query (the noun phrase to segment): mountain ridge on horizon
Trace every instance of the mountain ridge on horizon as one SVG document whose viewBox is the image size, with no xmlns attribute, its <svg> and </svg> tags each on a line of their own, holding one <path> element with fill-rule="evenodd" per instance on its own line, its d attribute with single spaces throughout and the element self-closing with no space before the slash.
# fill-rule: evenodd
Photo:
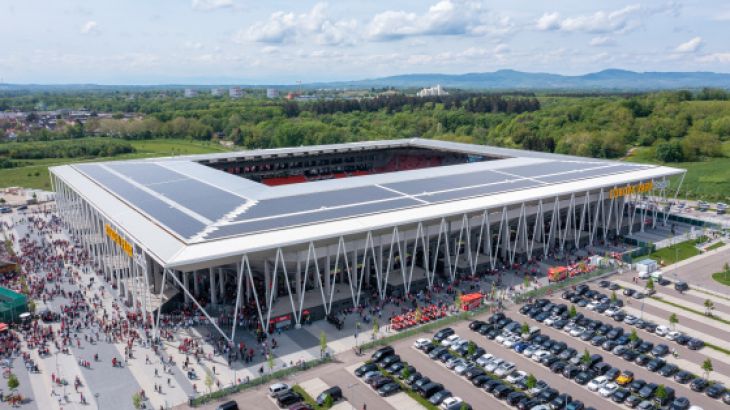
<svg viewBox="0 0 730 410">
<path fill-rule="evenodd" d="M 430 73 L 414 73 L 344 81 L 312 82 L 300 84 L 248 84 L 230 79 L 224 81 L 201 78 L 189 78 L 185 81 L 145 85 L 130 84 L 124 85 L 84 83 L 86 84 L 0 84 L 0 91 L 53 89 L 60 90 L 74 89 L 79 90 L 141 88 L 148 89 L 189 87 L 193 88 L 216 87 L 235 85 L 252 88 L 272 87 L 277 88 L 296 88 L 300 87 L 308 89 L 323 88 L 355 89 L 392 87 L 397 88 L 416 88 L 427 87 L 439 84 L 443 87 L 450 88 L 481 90 L 516 90 L 525 91 L 532 90 L 639 91 L 661 90 L 687 88 L 695 89 L 709 87 L 730 89 L 730 73 L 722 73 L 707 71 L 653 71 L 639 72 L 623 69 L 609 68 L 600 71 L 576 75 L 569 75 L 540 72 L 527 72 L 510 69 L 504 69 L 488 72 L 473 72 L 458 74 Z"/>
</svg>

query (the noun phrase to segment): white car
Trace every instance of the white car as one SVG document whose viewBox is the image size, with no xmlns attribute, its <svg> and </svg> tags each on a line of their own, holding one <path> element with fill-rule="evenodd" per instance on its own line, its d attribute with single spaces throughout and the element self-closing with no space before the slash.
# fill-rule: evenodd
<svg viewBox="0 0 730 410">
<path fill-rule="evenodd" d="M 536 362 L 539 362 L 544 358 L 550 355 L 550 352 L 546 350 L 538 350 L 531 358 L 532 360 Z"/>
<path fill-rule="evenodd" d="M 519 336 L 512 336 L 508 338 L 503 342 L 504 347 L 511 348 L 516 344 L 522 341 L 522 338 Z"/>
<path fill-rule="evenodd" d="M 562 328 L 562 330 L 568 333 L 578 325 L 575 322 L 571 321 L 570 321 Z"/>
<path fill-rule="evenodd" d="M 454 342 L 450 345 L 450 349 L 454 350 L 458 350 L 459 349 L 463 346 L 469 343 L 469 341 L 464 339 L 461 339 Z"/>
<path fill-rule="evenodd" d="M 466 363 L 464 359 L 456 357 L 452 357 L 454 358 L 449 359 L 445 364 L 447 368 L 453 370 L 458 365 Z"/>
<path fill-rule="evenodd" d="M 626 351 L 630 348 L 624 345 L 618 345 L 611 351 L 613 355 L 621 356 Z"/>
<path fill-rule="evenodd" d="M 561 319 L 561 317 L 557 315 L 553 315 L 545 320 L 544 323 L 547 326 L 552 326 L 554 322 Z"/>
<path fill-rule="evenodd" d="M 457 397 L 449 397 L 445 399 L 444 399 L 442 403 L 441 404 L 441 409 L 447 409 L 453 406 L 456 406 L 463 402 L 462 398 Z"/>
<path fill-rule="evenodd" d="M 518 370 L 509 375 L 505 380 L 509 383 L 515 384 L 528 377 L 528 373 L 524 371 Z"/>
<path fill-rule="evenodd" d="M 460 337 L 458 335 L 454 334 L 453 334 L 444 339 L 441 343 L 442 346 L 446 347 L 450 347 L 452 343 L 456 342 L 456 341 L 460 340 Z"/>
<path fill-rule="evenodd" d="M 654 333 L 658 336 L 664 337 L 665 336 L 669 333 L 670 329 L 669 327 L 664 325 L 659 325 L 661 326 L 657 326 Z"/>
<path fill-rule="evenodd" d="M 527 357 L 532 357 L 532 355 L 538 351 L 542 349 L 541 348 L 539 345 L 533 344 L 529 346 L 523 351 L 523 355 Z"/>
<path fill-rule="evenodd" d="M 607 316 L 612 317 L 621 310 L 619 307 L 610 307 L 603 313 Z"/>
<path fill-rule="evenodd" d="M 586 329 L 580 326 L 578 326 L 574 328 L 569 332 L 570 336 L 577 337 L 581 335 Z"/>
<path fill-rule="evenodd" d="M 414 347 L 420 350 L 422 349 L 431 343 L 431 341 L 427 339 L 423 338 L 420 338 L 416 340 L 414 344 Z"/>
<path fill-rule="evenodd" d="M 703 410 L 703 408 L 699 406 L 693 405 L 687 410 Z"/>
<path fill-rule="evenodd" d="M 277 397 L 286 393 L 290 391 L 291 387 L 287 384 L 283 383 L 276 383 L 269 386 L 269 395 L 272 397 Z"/>
<path fill-rule="evenodd" d="M 513 335 L 512 334 L 512 333 L 504 331 L 500 334 L 496 336 L 494 340 L 498 343 L 501 344 L 505 341 L 504 340 Z"/>
<path fill-rule="evenodd" d="M 624 319 L 624 323 L 631 325 L 635 324 L 638 320 L 639 319 L 635 316 L 631 315 L 627 315 Z"/>
<path fill-rule="evenodd" d="M 666 334 L 666 338 L 671 341 L 673 341 L 675 340 L 682 335 L 683 335 L 683 333 L 678 331 L 671 331 Z"/>
<path fill-rule="evenodd" d="M 606 384 L 599 390 L 599 394 L 604 397 L 608 397 L 612 395 L 619 387 L 616 383 L 612 382 Z"/>
<path fill-rule="evenodd" d="M 600 305 L 600 302 L 598 301 L 592 301 L 586 305 L 586 309 L 593 311 L 596 307 Z"/>
<path fill-rule="evenodd" d="M 483 355 L 476 360 L 476 363 L 481 366 L 484 366 L 491 361 L 494 357 L 494 355 L 487 353 Z"/>
<path fill-rule="evenodd" d="M 486 371 L 490 372 L 494 372 L 504 361 L 503 359 L 499 358 L 495 358 L 495 359 L 488 363 L 484 368 Z"/>
<path fill-rule="evenodd" d="M 472 367 L 472 364 L 465 362 L 463 363 L 458 365 L 454 368 L 454 372 L 459 375 L 464 375 L 465 372 L 471 367 Z"/>
<path fill-rule="evenodd" d="M 609 380 L 606 376 L 598 376 L 590 381 L 587 385 L 587 388 L 591 391 L 595 392 L 599 390 L 607 384 Z"/>
<path fill-rule="evenodd" d="M 495 375 L 502 378 L 507 376 L 511 374 L 516 369 L 516 365 L 514 363 L 508 362 L 504 362 L 506 363 L 503 363 L 494 371 Z"/>
</svg>

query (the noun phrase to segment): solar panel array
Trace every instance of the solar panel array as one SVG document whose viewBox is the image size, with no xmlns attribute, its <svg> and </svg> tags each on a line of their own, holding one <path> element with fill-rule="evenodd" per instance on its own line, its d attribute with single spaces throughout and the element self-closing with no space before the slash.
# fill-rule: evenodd
<svg viewBox="0 0 730 410">
<path fill-rule="evenodd" d="M 422 177 L 400 182 L 368 185 L 321 192 L 292 194 L 258 201 L 249 198 L 243 193 L 232 192 L 215 186 L 214 182 L 201 180 L 182 174 L 164 166 L 164 162 L 136 161 L 116 162 L 101 164 L 78 164 L 75 168 L 116 196 L 188 242 L 217 239 L 365 215 L 443 202 L 520 190 L 644 169 L 647 165 L 565 160 L 540 161 L 532 165 L 524 165 L 431 177 Z"/>
</svg>

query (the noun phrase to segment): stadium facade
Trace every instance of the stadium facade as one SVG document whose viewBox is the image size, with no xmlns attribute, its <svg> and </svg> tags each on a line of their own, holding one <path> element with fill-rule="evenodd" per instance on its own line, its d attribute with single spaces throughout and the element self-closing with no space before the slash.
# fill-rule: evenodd
<svg viewBox="0 0 730 410">
<path fill-rule="evenodd" d="M 224 326 L 212 317 L 232 317 L 234 323 L 241 306 L 255 306 L 252 311 L 265 328 L 298 325 L 308 318 L 317 319 L 341 308 L 359 304 L 363 295 L 385 298 L 392 293 L 412 292 L 465 275 L 479 275 L 515 262 L 603 242 L 651 224 L 666 223 L 666 214 L 652 200 L 675 197 L 686 171 L 667 167 L 420 139 L 406 139 L 151 159 L 65 165 L 50 168 L 58 211 L 66 226 L 78 237 L 125 302 L 145 312 L 158 312 L 182 303 L 200 308 L 227 340 L 235 339 L 236 326 Z"/>
</svg>

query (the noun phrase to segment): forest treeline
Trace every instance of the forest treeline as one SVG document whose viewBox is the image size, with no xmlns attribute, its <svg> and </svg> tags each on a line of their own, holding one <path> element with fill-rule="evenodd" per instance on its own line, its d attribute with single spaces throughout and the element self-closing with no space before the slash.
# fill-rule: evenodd
<svg viewBox="0 0 730 410">
<path fill-rule="evenodd" d="M 254 98 L 231 99 L 210 97 L 184 98 L 149 92 L 132 95 L 121 93 L 78 93 L 34 94 L 0 97 L 0 109 L 20 109 L 27 106 L 63 107 L 115 113 L 115 117 L 102 119 L 93 117 L 83 125 L 77 124 L 53 131 L 36 130 L 18 135 L 19 139 L 29 141 L 71 139 L 93 136 L 122 139 L 189 138 L 199 140 L 229 140 L 245 148 L 265 148 L 413 137 L 432 138 L 605 158 L 620 158 L 632 147 L 650 147 L 657 160 L 668 162 L 692 160 L 723 155 L 721 143 L 730 137 L 730 95 L 724 90 L 706 89 L 694 92 L 681 91 L 628 95 L 583 95 L 481 94 L 467 93 L 445 96 L 420 98 L 397 94 L 361 99 L 327 99 L 303 102 Z M 123 149 L 116 146 L 98 149 Z M 132 113 L 135 118 L 121 118 Z"/>
</svg>

